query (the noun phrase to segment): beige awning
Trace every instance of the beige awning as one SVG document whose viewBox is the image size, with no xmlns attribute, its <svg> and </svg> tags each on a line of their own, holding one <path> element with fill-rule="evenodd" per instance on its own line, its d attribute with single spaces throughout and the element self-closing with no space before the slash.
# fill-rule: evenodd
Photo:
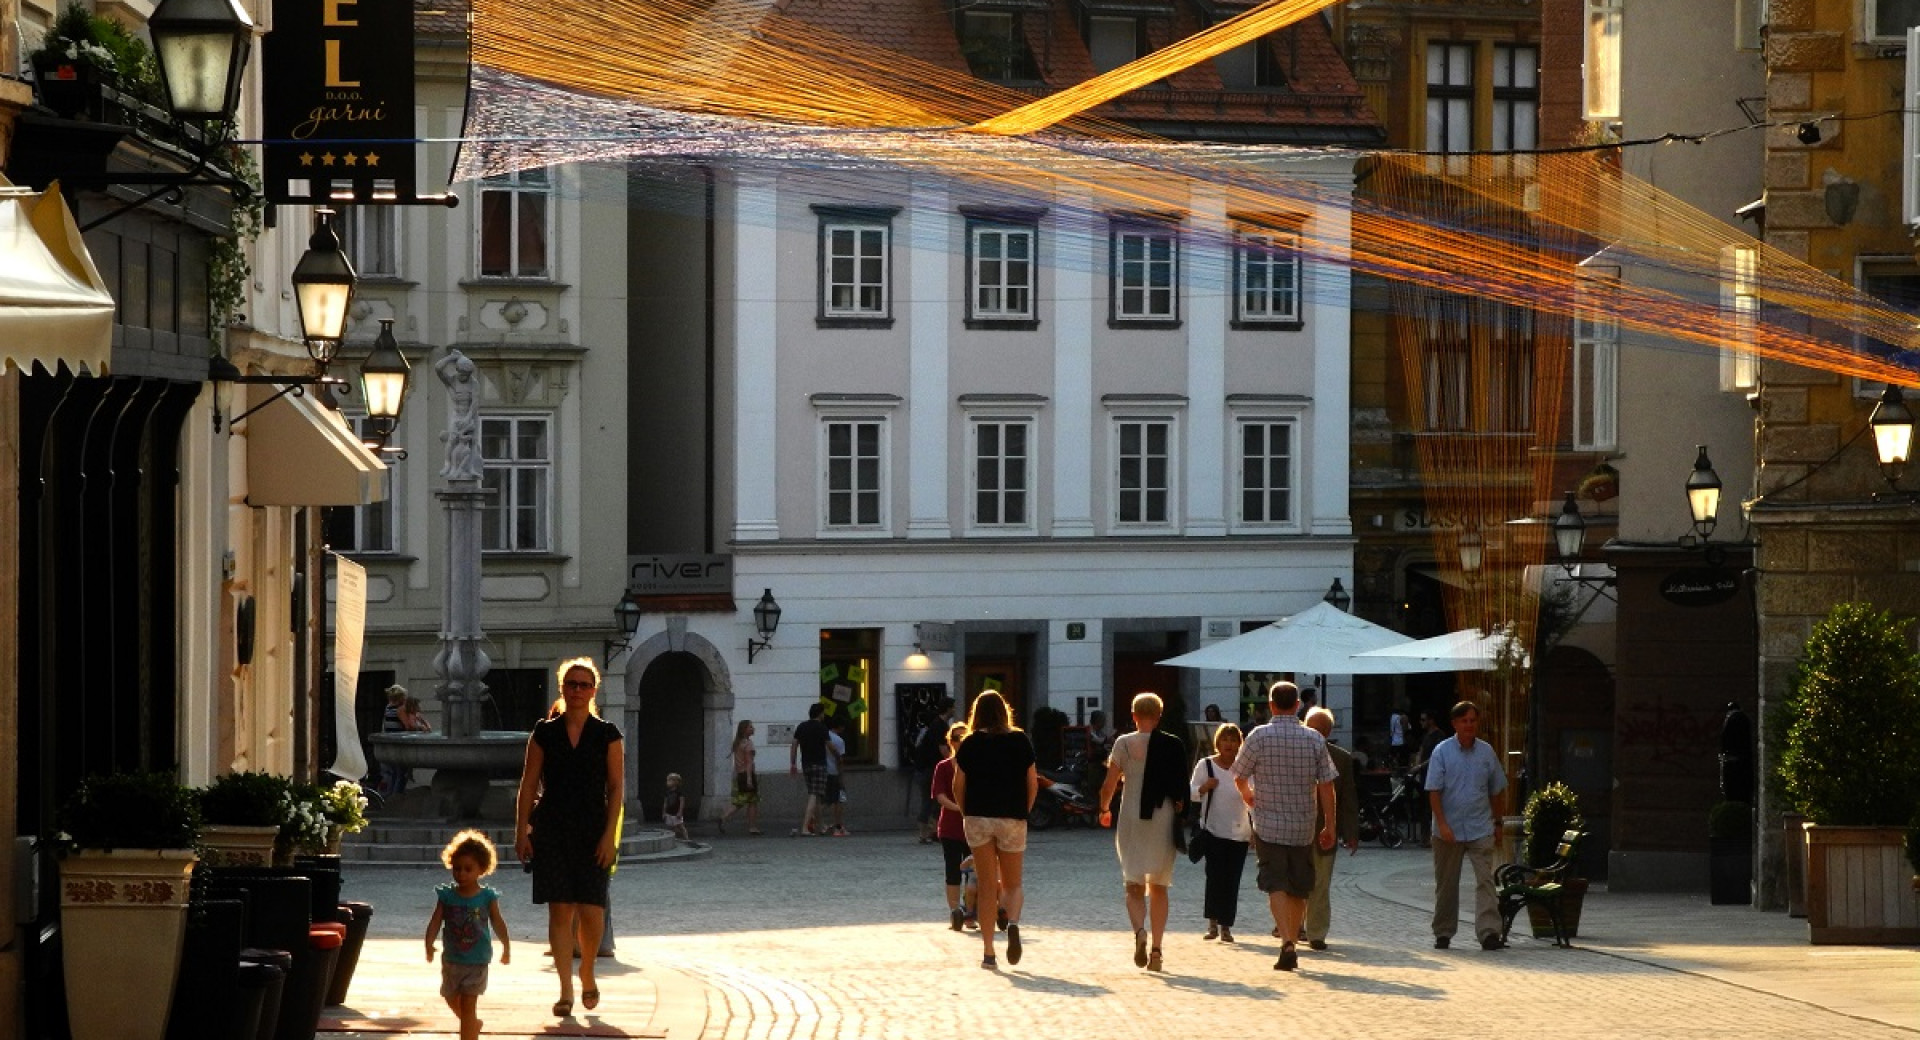
<svg viewBox="0 0 1920 1040">
<path fill-rule="evenodd" d="M 247 439 L 247 502 L 254 506 L 299 506 L 362 505 L 384 500 L 389 494 L 388 470 L 362 443 L 338 413 L 316 402 L 312 397 L 287 394 L 248 416 L 241 427 Z M 270 398 L 281 388 L 265 385 L 248 385 L 251 408 Z"/>
<path fill-rule="evenodd" d="M 71 372 L 104 375 L 109 364 L 115 303 L 84 245 L 84 240 L 55 183 L 42 194 L 16 187 L 0 176 L 0 375 L 14 365 L 29 373 L 36 362 L 49 373 L 64 364 Z"/>
</svg>

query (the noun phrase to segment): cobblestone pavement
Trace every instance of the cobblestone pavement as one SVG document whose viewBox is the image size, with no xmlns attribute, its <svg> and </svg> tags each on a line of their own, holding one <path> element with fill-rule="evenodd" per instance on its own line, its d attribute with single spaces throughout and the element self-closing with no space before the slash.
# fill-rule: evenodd
<svg viewBox="0 0 1920 1040">
<path fill-rule="evenodd" d="M 704 858 L 623 866 L 614 883 L 617 963 L 603 968 L 607 1001 L 592 1022 L 541 1022 L 539 1031 L 488 1035 L 642 1035 L 731 1040 L 1096 1036 L 1164 1040 L 1207 1029 L 1223 1036 L 1486 1037 L 1510 1029 L 1569 1037 L 1843 1037 L 1853 1040 L 1920 1036 L 1920 949 L 1809 946 L 1803 922 L 1741 908 L 1708 907 L 1703 897 L 1590 894 L 1574 950 L 1518 936 L 1507 951 L 1481 952 L 1466 923 L 1449 952 L 1431 949 L 1429 860 L 1424 850 L 1367 848 L 1339 862 L 1329 951 L 1302 950 L 1297 974 L 1273 971 L 1279 944 L 1249 867 L 1236 946 L 1201 941 L 1201 870 L 1182 861 L 1177 872 L 1164 975 L 1135 969 L 1110 833 L 1081 830 L 1035 834 L 1030 845 L 1022 964 L 983 971 L 979 939 L 946 928 L 939 851 L 896 832 L 835 839 L 721 837 Z M 373 975 L 355 980 L 355 1001 L 364 1005 L 398 989 L 437 987 L 437 970 L 419 961 L 420 936 L 441 871 L 366 867 L 349 873 L 348 897 L 374 902 Z M 555 981 L 537 953 L 544 945 L 544 912 L 528 904 L 525 874 L 496 876 L 518 953 L 514 966 L 497 968 L 484 1004 L 551 1004 Z"/>
</svg>

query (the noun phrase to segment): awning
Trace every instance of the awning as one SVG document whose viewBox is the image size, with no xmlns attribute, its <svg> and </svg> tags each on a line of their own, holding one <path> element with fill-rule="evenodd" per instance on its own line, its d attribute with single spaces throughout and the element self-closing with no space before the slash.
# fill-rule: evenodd
<svg viewBox="0 0 1920 1040">
<path fill-rule="evenodd" d="M 0 176 L 0 374 L 13 365 L 29 373 L 36 362 L 50 373 L 63 364 L 75 374 L 105 375 L 109 363 L 115 304 L 88 252 L 75 222 L 55 184 L 42 194 L 16 187 Z"/>
<path fill-rule="evenodd" d="M 301 506 L 362 505 L 384 500 L 389 494 L 388 468 L 350 431 L 343 418 L 308 396 L 285 395 L 246 418 L 241 428 L 247 439 L 248 504 L 255 506 Z M 248 385 L 251 406 L 256 406 L 278 392 L 276 385 Z"/>
</svg>

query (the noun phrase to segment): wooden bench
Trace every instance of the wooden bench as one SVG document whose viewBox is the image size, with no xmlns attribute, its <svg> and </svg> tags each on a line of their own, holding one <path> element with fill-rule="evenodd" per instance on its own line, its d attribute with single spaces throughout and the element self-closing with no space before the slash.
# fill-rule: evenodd
<svg viewBox="0 0 1920 1040">
<path fill-rule="evenodd" d="M 1495 869 L 1494 877 L 1499 911 L 1503 924 L 1501 938 L 1505 942 L 1515 916 L 1528 905 L 1542 905 L 1552 922 L 1556 946 L 1571 947 L 1570 939 L 1561 917 L 1561 898 L 1564 882 L 1572 875 L 1576 851 L 1586 832 L 1570 830 L 1564 832 L 1557 847 L 1555 861 L 1545 867 L 1535 868 L 1517 864 L 1504 864 Z"/>
</svg>

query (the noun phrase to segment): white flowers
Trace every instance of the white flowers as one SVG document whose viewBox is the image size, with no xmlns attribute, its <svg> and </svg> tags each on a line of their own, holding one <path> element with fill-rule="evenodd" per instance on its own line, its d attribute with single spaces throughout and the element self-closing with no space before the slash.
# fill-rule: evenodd
<svg viewBox="0 0 1920 1040">
<path fill-rule="evenodd" d="M 343 779 L 320 791 L 320 800 L 324 806 L 325 814 L 331 824 L 340 827 L 346 832 L 357 832 L 367 825 L 365 813 L 368 801 L 357 782 Z"/>
</svg>

